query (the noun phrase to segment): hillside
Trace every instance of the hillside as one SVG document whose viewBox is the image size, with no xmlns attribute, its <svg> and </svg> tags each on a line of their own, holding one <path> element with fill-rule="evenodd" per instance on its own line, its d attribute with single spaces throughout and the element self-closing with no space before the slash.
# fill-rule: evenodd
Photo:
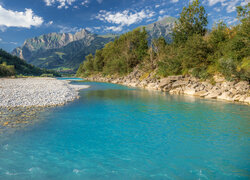
<svg viewBox="0 0 250 180">
<path fill-rule="evenodd" d="M 71 71 L 75 71 L 79 67 L 80 63 L 84 60 L 86 55 L 90 54 L 94 54 L 96 50 L 104 47 L 104 45 L 111 41 L 113 41 L 117 35 L 110 34 L 106 35 L 98 35 L 90 33 L 86 30 L 83 30 L 74 34 L 68 33 L 52 33 L 45 35 L 26 40 L 22 46 L 17 48 L 13 50 L 12 54 L 17 56 L 36 66 L 43 68 L 56 70 L 64 72 Z M 154 23 L 144 26 L 148 34 L 148 39 L 149 43 L 154 39 L 156 39 L 162 36 L 169 42 L 171 41 L 171 34 L 174 23 L 177 19 L 170 17 L 166 17 Z"/>
<path fill-rule="evenodd" d="M 60 71 L 75 70 L 79 65 L 86 55 L 90 53 L 94 53 L 96 49 L 102 48 L 105 44 L 114 39 L 114 36 L 101 36 L 91 33 L 86 30 L 81 31 L 74 34 L 68 33 L 52 33 L 29 39 L 25 41 L 22 47 L 17 48 L 13 50 L 12 54 L 17 56 L 36 66 L 43 68 L 58 70 Z"/>
<path fill-rule="evenodd" d="M 27 63 L 23 60 L 17 57 L 12 55 L 1 49 L 0 50 L 0 77 L 6 76 L 19 75 L 35 76 L 39 76 L 43 74 L 52 74 L 55 76 L 60 76 L 59 74 L 53 71 L 52 71 L 41 69 Z"/>
</svg>

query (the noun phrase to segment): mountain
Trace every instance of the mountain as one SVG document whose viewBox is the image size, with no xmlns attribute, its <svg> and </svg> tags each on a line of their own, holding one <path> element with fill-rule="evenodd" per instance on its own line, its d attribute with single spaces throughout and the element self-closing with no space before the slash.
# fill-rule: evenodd
<svg viewBox="0 0 250 180">
<path fill-rule="evenodd" d="M 94 54 L 96 50 L 103 48 L 105 44 L 109 42 L 114 40 L 117 35 L 111 34 L 105 35 L 101 35 L 93 34 L 88 31 L 83 29 L 83 30 L 74 34 L 68 33 L 52 33 L 33 38 L 26 40 L 22 46 L 17 48 L 13 50 L 12 54 L 17 56 L 36 66 L 43 68 L 56 70 L 64 72 L 74 72 L 79 66 L 85 58 L 85 56 L 91 53 Z M 149 44 L 154 38 L 158 38 L 162 35 L 167 41 L 171 41 L 171 34 L 174 23 L 176 19 L 172 17 L 166 17 L 154 23 L 140 27 L 145 27 L 149 35 Z"/>
<path fill-rule="evenodd" d="M 43 69 L 41 69 L 32 65 L 17 57 L 12 55 L 1 49 L 0 50 L 0 77 L 6 76 L 19 75 L 37 76 L 39 76 L 43 74 L 53 74 L 53 76 L 60 76 L 57 72 Z"/>
<path fill-rule="evenodd" d="M 90 53 L 94 53 L 96 49 L 100 49 L 107 43 L 115 39 L 115 35 L 110 35 L 104 36 L 93 34 L 86 30 L 79 31 L 74 34 L 68 33 L 52 33 L 33 38 L 26 40 L 22 46 L 17 48 L 13 50 L 12 54 L 17 56 L 36 66 L 43 68 L 52 69 L 62 71 L 71 71 L 77 69 L 79 65 L 85 57 L 87 55 Z"/>
<path fill-rule="evenodd" d="M 171 40 L 171 36 L 172 30 L 177 19 L 173 17 L 165 17 L 158 21 L 148 25 L 140 27 L 145 27 L 146 31 L 148 32 L 149 38 L 149 43 L 153 40 L 151 39 L 156 39 L 162 36 L 163 37 L 165 38 L 167 42 L 170 42 Z"/>
</svg>

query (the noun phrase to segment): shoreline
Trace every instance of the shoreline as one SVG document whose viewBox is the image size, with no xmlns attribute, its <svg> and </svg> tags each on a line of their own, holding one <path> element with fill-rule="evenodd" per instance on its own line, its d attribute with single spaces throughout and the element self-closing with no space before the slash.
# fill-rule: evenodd
<svg viewBox="0 0 250 180">
<path fill-rule="evenodd" d="M 131 87 L 143 88 L 143 89 L 160 91 L 163 92 L 168 92 L 169 94 L 186 95 L 198 97 L 206 99 L 215 99 L 230 102 L 243 104 L 250 105 L 250 90 L 249 83 L 245 81 L 238 81 L 240 82 L 232 81 L 226 81 L 223 77 L 217 76 L 214 77 L 214 82 L 213 86 L 209 80 L 201 81 L 200 79 L 190 76 L 184 76 L 180 75 L 176 76 L 169 76 L 165 78 L 157 79 L 154 72 L 148 73 L 144 73 L 138 70 L 135 70 L 128 75 L 123 77 L 104 77 L 101 75 L 93 75 L 84 79 L 86 79 L 90 81 L 107 82 L 115 84 L 119 84 Z"/>
<path fill-rule="evenodd" d="M 10 108 L 23 107 L 27 108 L 36 107 L 49 107 L 60 106 L 65 104 L 78 98 L 78 91 L 81 89 L 85 89 L 90 87 L 86 85 L 74 85 L 70 84 L 70 81 L 66 80 L 58 80 L 55 78 L 47 78 L 35 77 L 33 78 L 18 78 L 14 79 L 8 78 L 0 78 L 0 107 L 5 108 Z"/>
</svg>

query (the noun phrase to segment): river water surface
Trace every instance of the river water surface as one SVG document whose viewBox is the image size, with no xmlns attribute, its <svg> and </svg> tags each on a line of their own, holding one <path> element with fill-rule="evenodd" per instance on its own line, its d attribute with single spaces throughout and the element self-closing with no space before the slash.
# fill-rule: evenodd
<svg viewBox="0 0 250 180">
<path fill-rule="evenodd" d="M 176 179 L 250 179 L 250 110 L 249 106 L 202 99 L 192 97 L 168 95 L 160 92 L 152 92 L 144 90 L 128 88 L 123 86 L 104 83 L 84 82 L 72 82 L 78 84 L 86 84 L 92 87 L 80 91 L 80 99 L 61 107 L 53 108 L 41 113 L 39 121 L 12 134 L 1 135 L 0 144 L 0 179 L 6 180 L 11 179 L 29 179 L 42 180 L 46 179 L 57 180 L 86 180 L 110 180 L 151 179 L 155 180 Z"/>
</svg>

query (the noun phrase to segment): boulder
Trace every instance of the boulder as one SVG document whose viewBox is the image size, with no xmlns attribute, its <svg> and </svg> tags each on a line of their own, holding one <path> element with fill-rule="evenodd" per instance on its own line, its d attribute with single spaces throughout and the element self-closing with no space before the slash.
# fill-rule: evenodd
<svg viewBox="0 0 250 180">
<path fill-rule="evenodd" d="M 171 81 L 169 78 L 165 78 L 161 80 L 159 84 L 159 87 L 162 88 L 163 88 L 168 85 Z"/>
<path fill-rule="evenodd" d="M 175 88 L 177 89 L 172 89 L 168 92 L 171 94 L 181 94 L 182 89 L 180 88 Z"/>
<path fill-rule="evenodd" d="M 204 97 L 207 98 L 212 99 L 216 99 L 220 94 L 221 96 L 221 92 L 219 91 L 211 91 L 213 92 L 208 92 L 210 93 L 206 96 Z"/>
<path fill-rule="evenodd" d="M 179 76 L 168 76 L 168 79 L 171 81 L 176 81 L 182 79 L 184 77 L 181 75 L 177 75 Z"/>
<path fill-rule="evenodd" d="M 202 90 L 203 91 L 199 91 L 195 93 L 194 92 L 194 96 L 204 97 L 208 95 L 209 93 L 209 92 Z"/>
<path fill-rule="evenodd" d="M 177 88 L 178 87 L 187 85 L 189 82 L 187 81 L 177 81 L 173 83 L 172 86 L 173 88 Z"/>
<path fill-rule="evenodd" d="M 249 96 L 245 98 L 244 103 L 250 104 L 250 96 Z"/>
<path fill-rule="evenodd" d="M 231 93 L 232 92 L 224 92 L 219 96 L 218 95 L 217 99 L 221 99 L 230 101 L 234 101 L 234 99 Z"/>
<path fill-rule="evenodd" d="M 194 88 L 188 88 L 184 90 L 184 94 L 190 95 L 194 95 L 196 91 Z"/>
</svg>

